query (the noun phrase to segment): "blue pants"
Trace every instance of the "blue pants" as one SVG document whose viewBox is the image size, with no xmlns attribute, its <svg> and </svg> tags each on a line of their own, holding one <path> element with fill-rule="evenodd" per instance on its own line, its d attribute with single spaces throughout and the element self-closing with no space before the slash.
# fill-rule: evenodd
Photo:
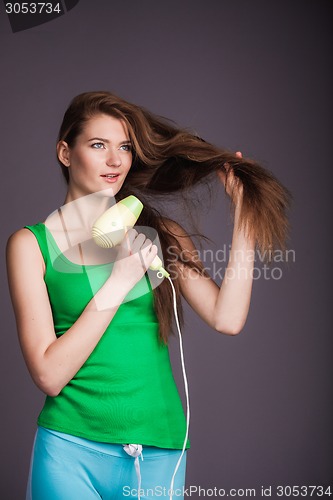
<svg viewBox="0 0 333 500">
<path fill-rule="evenodd" d="M 131 500 L 138 498 L 138 479 L 133 457 L 129 456 L 124 450 L 122 445 L 97 442 L 55 431 L 38 426 L 35 437 L 31 459 L 26 500 L 94 500 L 98 499 L 109 500 L 127 498 Z M 139 459 L 142 482 L 141 481 L 140 496 L 141 500 L 156 498 L 165 498 L 169 499 L 171 479 L 181 451 L 144 446 L 142 452 L 143 460 Z M 185 480 L 186 456 L 186 451 L 176 475 L 173 489 L 174 493 L 174 500 L 183 500 L 183 492 Z"/>
</svg>

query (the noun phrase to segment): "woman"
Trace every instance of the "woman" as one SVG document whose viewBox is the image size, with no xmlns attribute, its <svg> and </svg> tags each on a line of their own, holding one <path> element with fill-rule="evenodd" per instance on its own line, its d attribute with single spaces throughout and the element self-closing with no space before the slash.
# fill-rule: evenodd
<svg viewBox="0 0 333 500">
<path fill-rule="evenodd" d="M 23 356 L 34 382 L 47 396 L 38 419 L 27 493 L 32 500 L 115 498 L 134 496 L 141 475 L 141 499 L 149 488 L 168 488 L 186 436 L 186 424 L 180 400 L 171 371 L 167 344 L 172 322 L 172 291 L 168 280 L 161 280 L 155 285 L 150 284 L 147 271 L 159 250 L 141 230 L 130 229 L 117 249 L 102 249 L 91 238 L 91 228 L 98 217 L 110 206 L 130 194 L 137 194 L 145 206 L 136 224 L 156 229 L 159 239 L 165 268 L 170 272 L 177 295 L 178 308 L 181 316 L 181 294 L 205 322 L 219 332 L 233 336 L 242 330 L 247 317 L 250 301 L 255 246 L 269 255 L 277 247 L 283 247 L 286 238 L 288 193 L 274 177 L 254 162 L 218 148 L 154 115 L 107 92 L 88 92 L 74 98 L 65 114 L 58 138 L 57 154 L 68 188 L 64 204 L 42 223 L 20 229 L 9 238 L 7 255 L 9 282 Z M 191 240 L 182 227 L 169 218 L 161 217 L 150 201 L 157 195 L 182 192 L 199 183 L 217 177 L 223 184 L 234 206 L 234 227 L 230 258 L 221 289 L 208 276 Z M 185 480 L 185 454 L 173 484 L 179 498 Z M 139 471 L 136 449 L 125 448 L 126 443 L 140 443 L 143 448 Z"/>
</svg>

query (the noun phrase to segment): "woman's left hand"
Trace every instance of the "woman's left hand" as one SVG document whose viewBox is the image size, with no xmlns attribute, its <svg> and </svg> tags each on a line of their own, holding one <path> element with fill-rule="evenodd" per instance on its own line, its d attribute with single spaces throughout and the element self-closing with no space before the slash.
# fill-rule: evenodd
<svg viewBox="0 0 333 500">
<path fill-rule="evenodd" d="M 233 171 L 228 163 L 225 163 L 224 166 L 227 172 L 227 176 L 223 170 L 217 172 L 218 176 L 223 184 L 225 188 L 227 194 L 231 197 L 233 201 L 236 206 L 241 205 L 243 194 L 243 187 L 241 181 L 235 176 Z M 242 152 L 236 152 L 236 157 L 242 158 Z"/>
</svg>

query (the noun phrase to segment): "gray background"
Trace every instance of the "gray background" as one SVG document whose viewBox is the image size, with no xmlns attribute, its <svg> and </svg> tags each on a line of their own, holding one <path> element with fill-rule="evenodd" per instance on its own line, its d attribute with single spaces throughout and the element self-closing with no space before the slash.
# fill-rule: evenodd
<svg viewBox="0 0 333 500">
<path fill-rule="evenodd" d="M 287 264 L 275 263 L 282 273 L 281 279 L 255 279 L 250 315 L 243 332 L 235 338 L 216 334 L 187 307 L 184 345 L 190 389 L 192 417 L 190 434 L 192 447 L 188 457 L 187 484 L 210 488 L 256 488 L 259 497 L 261 487 L 275 486 L 333 484 L 332 433 L 331 246 L 332 240 L 328 214 L 331 199 L 332 179 L 329 144 L 332 131 L 332 63 L 331 2 L 321 0 L 284 2 L 278 1 L 176 1 L 128 0 L 96 1 L 82 0 L 75 8 L 62 17 L 46 24 L 14 34 L 2 9 L 0 16 L 1 78 L 1 263 L 1 392 L 1 498 L 23 498 L 37 416 L 45 397 L 32 383 L 20 352 L 7 287 L 4 260 L 4 246 L 9 235 L 20 227 L 41 221 L 64 201 L 65 187 L 55 160 L 54 146 L 60 121 L 70 99 L 82 91 L 105 89 L 192 128 L 207 140 L 256 159 L 272 171 L 292 192 L 294 199 L 291 215 L 292 230 L 288 248 L 295 250 L 295 258 Z M 230 243 L 231 227 L 225 195 L 221 190 L 213 201 L 211 209 L 202 213 L 201 228 L 215 243 L 207 246 L 215 251 Z M 176 376 L 182 391 L 177 342 L 173 339 L 171 347 Z"/>
</svg>

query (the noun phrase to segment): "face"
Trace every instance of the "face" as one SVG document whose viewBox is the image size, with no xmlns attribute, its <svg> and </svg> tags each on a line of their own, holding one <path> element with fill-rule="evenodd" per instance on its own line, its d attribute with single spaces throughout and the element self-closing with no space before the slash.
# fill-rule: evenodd
<svg viewBox="0 0 333 500">
<path fill-rule="evenodd" d="M 98 114 L 87 121 L 82 132 L 76 139 L 75 145 L 71 148 L 63 141 L 58 144 L 58 156 L 61 162 L 69 168 L 69 185 L 68 190 L 72 200 L 86 195 L 108 189 L 108 193 L 113 196 L 117 194 L 123 184 L 132 163 L 132 149 L 127 127 L 123 121 L 105 114 Z"/>
</svg>

